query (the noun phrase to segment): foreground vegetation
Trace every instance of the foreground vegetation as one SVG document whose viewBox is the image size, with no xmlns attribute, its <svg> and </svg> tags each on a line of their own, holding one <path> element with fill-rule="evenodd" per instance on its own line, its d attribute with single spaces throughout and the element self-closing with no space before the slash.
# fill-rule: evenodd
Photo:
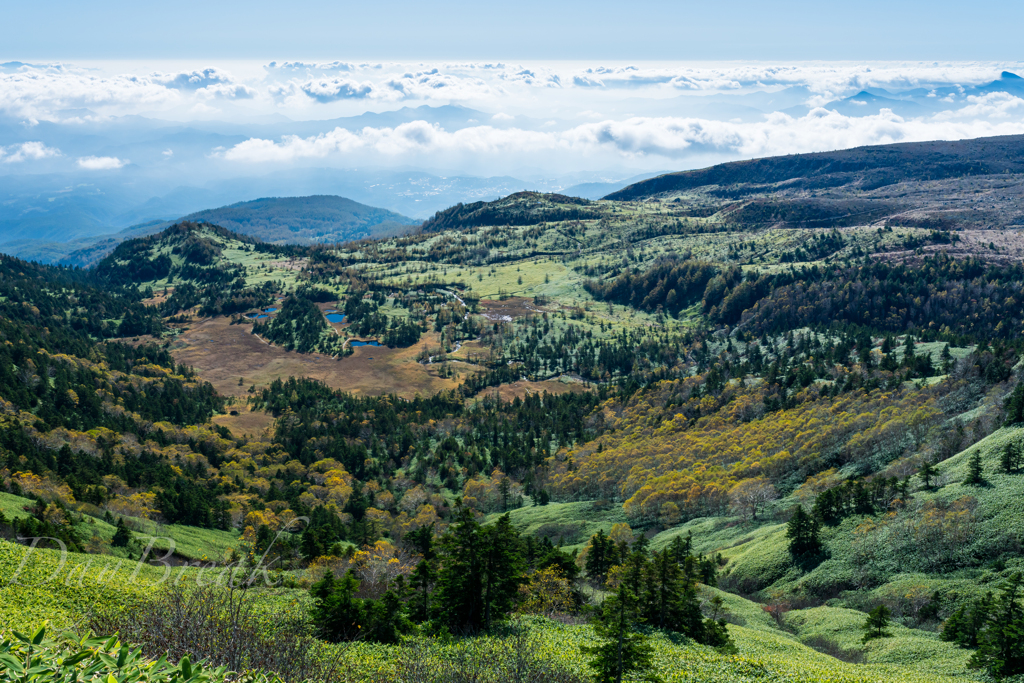
<svg viewBox="0 0 1024 683">
<path fill-rule="evenodd" d="M 275 246 L 207 224 L 182 223 L 151 237 L 125 242 L 92 271 L 69 271 L 0 259 L 0 618 L 19 634 L 76 630 L 80 637 L 52 642 L 5 633 L 4 676 L 37 645 L 50 677 L 70 676 L 122 651 L 116 641 L 82 639 L 89 629 L 143 648 L 126 675 L 173 680 L 254 670 L 286 681 L 323 680 L 631 680 L 983 680 L 1019 676 L 1024 465 L 1021 292 L 1024 270 L 996 248 L 966 252 L 957 230 L 878 224 L 811 225 L 818 219 L 708 191 L 698 197 L 675 193 L 641 202 L 593 201 L 529 193 L 443 211 L 414 234 L 336 246 Z M 204 378 L 212 368 L 181 363 L 180 342 L 210 319 L 302 367 L 308 358 L 387 379 L 397 366 L 373 363 L 385 353 L 405 365 L 401 395 L 348 391 L 307 376 L 232 381 L 232 395 L 220 396 Z M 263 415 L 268 429 L 234 430 L 241 413 Z M 187 673 L 184 661 L 208 663 Z"/>
</svg>

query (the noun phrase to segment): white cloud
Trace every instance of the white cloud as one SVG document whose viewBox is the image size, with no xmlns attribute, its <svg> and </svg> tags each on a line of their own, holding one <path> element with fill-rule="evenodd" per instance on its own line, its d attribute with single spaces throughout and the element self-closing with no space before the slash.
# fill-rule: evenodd
<svg viewBox="0 0 1024 683">
<path fill-rule="evenodd" d="M 942 120 L 987 118 L 1004 120 L 1014 117 L 1024 117 L 1024 99 L 1002 92 L 994 92 L 981 96 L 970 96 L 966 98 L 968 104 L 956 110 L 943 112 L 936 117 Z"/>
<path fill-rule="evenodd" d="M 503 112 L 499 112 L 491 116 L 492 120 L 499 121 L 507 121 L 514 120 L 514 116 Z"/>
<path fill-rule="evenodd" d="M 323 103 L 349 99 L 366 99 L 374 96 L 376 89 L 372 83 L 368 82 L 360 83 L 352 79 L 333 77 L 309 80 L 298 86 L 301 91 L 314 100 Z"/>
<path fill-rule="evenodd" d="M 0 147 L 0 162 L 7 163 L 15 163 L 27 160 L 36 160 L 54 157 L 61 156 L 60 150 L 56 148 L 46 146 L 43 142 L 36 141 L 32 141 L 6 147 Z"/>
<path fill-rule="evenodd" d="M 209 67 L 202 70 L 197 70 L 172 74 L 158 73 L 150 75 L 154 81 L 174 90 L 193 91 L 199 96 L 210 99 L 214 98 L 227 99 L 251 99 L 256 95 L 256 91 L 247 85 L 237 82 L 230 73 L 213 67 Z"/>
<path fill-rule="evenodd" d="M 407 72 L 397 77 L 392 77 L 382 84 L 391 91 L 393 96 L 405 99 L 419 99 L 426 100 L 440 98 L 455 100 L 464 100 L 491 96 L 504 92 L 500 86 L 492 86 L 479 77 L 465 77 L 444 73 L 435 68 L 430 70 L 415 72 Z"/>
<path fill-rule="evenodd" d="M 111 157 L 105 156 L 103 157 L 90 156 L 78 158 L 77 163 L 80 168 L 87 170 L 112 170 L 119 169 L 129 163 L 129 160 L 123 160 L 116 157 Z"/>
<path fill-rule="evenodd" d="M 495 155 L 550 152 L 564 155 L 610 153 L 623 157 L 655 156 L 673 160 L 710 153 L 744 158 L 855 147 L 862 145 L 938 139 L 959 139 L 995 135 L 1024 133 L 1024 119 L 997 123 L 980 120 L 952 121 L 940 118 L 906 120 L 885 109 L 875 116 L 851 117 L 819 108 L 798 119 L 778 112 L 757 123 L 670 117 L 636 117 L 621 121 L 610 120 L 580 125 L 562 132 L 544 132 L 476 126 L 450 132 L 421 120 L 390 128 L 365 128 L 357 133 L 339 128 L 315 137 L 284 136 L 280 141 L 252 138 L 217 154 L 226 160 L 256 163 L 282 163 L 356 153 L 390 156 L 442 153 L 481 155 Z"/>
<path fill-rule="evenodd" d="M 173 150 L 168 148 L 168 149 L 163 150 L 161 154 L 166 157 L 170 157 L 174 154 Z"/>
<path fill-rule="evenodd" d="M 64 109 L 116 106 L 156 106 L 173 104 L 179 97 L 174 91 L 148 79 L 129 75 L 103 77 L 78 72 L 45 70 L 41 71 L 21 71 L 9 74 L 0 74 L 0 110 L 28 118 L 51 118 Z"/>
<path fill-rule="evenodd" d="M 233 80 L 230 75 L 213 67 L 204 69 L 171 74 L 159 73 L 152 74 L 151 78 L 155 81 L 173 89 L 190 90 L 198 90 L 213 85 L 231 83 Z"/>
<path fill-rule="evenodd" d="M 337 61 L 323 63 L 303 62 L 292 62 L 290 61 L 280 62 L 272 61 L 263 68 L 271 73 L 276 72 L 298 72 L 302 71 L 311 72 L 315 71 L 324 72 L 349 72 L 353 71 L 358 67 L 354 64 L 345 62 Z"/>
<path fill-rule="evenodd" d="M 575 75 L 572 79 L 573 85 L 580 87 L 593 87 L 597 88 L 604 87 L 604 82 L 598 78 L 587 75 Z"/>
</svg>

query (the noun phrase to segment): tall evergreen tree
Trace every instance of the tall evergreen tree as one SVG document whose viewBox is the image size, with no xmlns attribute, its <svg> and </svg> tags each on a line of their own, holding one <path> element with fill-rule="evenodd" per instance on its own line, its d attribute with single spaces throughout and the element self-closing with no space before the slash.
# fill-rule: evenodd
<svg viewBox="0 0 1024 683">
<path fill-rule="evenodd" d="M 978 647 L 979 637 L 986 623 L 993 600 L 993 595 L 990 591 L 982 598 L 969 605 L 964 605 L 957 609 L 944 623 L 941 634 L 941 640 L 949 642 L 955 642 L 959 647 L 973 649 Z"/>
<path fill-rule="evenodd" d="M 127 547 L 133 538 L 131 532 L 125 525 L 123 519 L 118 519 L 115 533 L 111 541 L 111 545 L 114 547 Z"/>
<path fill-rule="evenodd" d="M 815 518 L 805 512 L 802 506 L 797 506 L 795 511 L 787 525 L 786 535 L 789 540 L 789 550 L 792 557 L 796 559 L 818 555 L 822 549 L 819 537 L 820 526 Z"/>
<path fill-rule="evenodd" d="M 694 637 L 702 632 L 703 618 L 696 596 L 695 583 L 687 580 L 669 548 L 654 554 L 647 574 L 646 609 L 645 619 L 650 625 L 685 633 Z"/>
<path fill-rule="evenodd" d="M 482 601 L 484 608 L 483 626 L 489 631 L 495 616 L 502 617 L 512 610 L 519 586 L 525 582 L 524 571 L 519 534 L 512 525 L 508 514 L 500 516 L 497 522 L 480 530 L 481 540 L 482 560 L 480 564 L 483 575 L 483 590 Z"/>
<path fill-rule="evenodd" d="M 970 663 L 972 667 L 983 668 L 998 679 L 1024 674 L 1024 606 L 1021 601 L 1024 597 L 1024 579 L 1020 573 L 1015 573 L 1003 584 L 1001 594 L 997 597 L 989 612 L 986 624 L 978 639 L 978 649 L 973 656 Z"/>
<path fill-rule="evenodd" d="M 322 579 L 309 589 L 314 601 L 312 612 L 313 624 L 325 639 L 334 642 L 355 640 L 360 634 L 364 618 L 362 601 L 354 596 L 361 583 L 351 569 L 340 580 L 336 580 L 332 572 L 328 571 Z"/>
<path fill-rule="evenodd" d="M 936 475 L 934 465 L 928 460 L 924 460 L 918 472 L 918 476 L 920 477 L 925 488 L 930 489 L 931 487 L 931 481 Z"/>
<path fill-rule="evenodd" d="M 458 503 L 453 515 L 454 519 L 448 531 L 439 541 L 439 551 L 440 568 L 434 593 L 434 601 L 437 617 L 453 631 L 468 632 L 479 630 L 483 623 L 484 613 L 482 601 L 481 542 L 479 528 L 470 509 Z"/>
<path fill-rule="evenodd" d="M 1018 424 L 1024 421 L 1024 382 L 1019 382 L 1010 396 L 1007 397 L 1004 403 L 1004 408 L 1006 415 L 1005 424 L 1009 425 Z"/>
<path fill-rule="evenodd" d="M 1015 473 L 1020 469 L 1022 458 L 1022 451 L 1020 445 L 1015 442 L 1008 442 L 1001 451 L 1000 460 L 1000 469 L 1005 473 L 1010 474 Z"/>
<path fill-rule="evenodd" d="M 636 630 L 641 618 L 640 601 L 624 581 L 615 592 L 604 601 L 600 617 L 594 623 L 595 634 L 605 642 L 591 647 L 584 647 L 583 651 L 594 656 L 590 664 L 594 670 L 596 683 L 621 683 L 624 675 L 629 673 L 644 680 L 656 680 L 651 674 L 653 663 L 653 649 L 646 635 Z"/>
<path fill-rule="evenodd" d="M 975 450 L 971 455 L 968 462 L 968 474 L 964 481 L 965 484 L 977 486 L 984 484 L 983 468 L 982 464 L 980 451 Z"/>
<path fill-rule="evenodd" d="M 423 559 L 419 563 L 410 577 L 409 584 L 409 603 L 410 617 L 415 620 L 421 622 L 429 621 L 432 617 L 431 600 L 431 590 L 437 577 L 437 573 L 431 560 Z"/>
<path fill-rule="evenodd" d="M 455 632 L 474 632 L 490 627 L 495 619 L 502 618 L 512 609 L 519 586 L 525 581 L 520 537 L 505 514 L 494 524 L 483 528 L 475 521 L 472 511 L 459 503 L 456 507 L 453 524 L 439 542 L 439 557 L 440 567 L 433 596 L 435 616 Z"/>
<path fill-rule="evenodd" d="M 605 533 L 603 529 L 599 529 L 597 533 L 591 537 L 590 548 L 585 561 L 587 575 L 593 580 L 603 583 L 611 567 L 618 563 L 618 552 L 614 542 Z"/>
</svg>

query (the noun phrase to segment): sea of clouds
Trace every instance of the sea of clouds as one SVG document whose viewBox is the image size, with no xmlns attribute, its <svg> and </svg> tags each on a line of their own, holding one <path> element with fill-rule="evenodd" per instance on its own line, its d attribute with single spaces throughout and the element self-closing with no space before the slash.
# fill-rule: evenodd
<svg viewBox="0 0 1024 683">
<path fill-rule="evenodd" d="M 585 168 L 596 162 L 628 164 L 632 168 L 685 168 L 706 161 L 824 150 L 870 144 L 1024 133 L 1024 100 L 1021 92 L 977 91 L 1005 71 L 1023 70 L 1021 64 L 971 63 L 632 64 L 390 63 L 272 61 L 184 67 L 174 65 L 6 63 L 0 66 L 0 113 L 20 139 L 0 138 L 0 165 L 64 164 L 82 171 L 110 171 L 126 167 L 130 160 L 116 154 L 67 155 L 55 137 L 30 139 L 42 122 L 60 127 L 66 138 L 97 124 L 112 128 L 137 116 L 183 124 L 218 121 L 239 124 L 244 139 L 202 150 L 209 163 L 271 166 L 301 163 L 424 163 L 435 160 L 501 169 L 503 161 L 540 164 L 558 158 L 560 168 Z M 308 122 L 411 107 L 455 104 L 482 114 L 456 127 L 425 117 L 388 126 L 334 126 L 311 134 L 288 132 L 288 122 Z M 857 115 L 838 111 L 833 104 L 868 88 L 927 104 L 916 116 L 877 106 Z M 274 135 L 252 127 L 262 121 L 276 122 Z M 784 106 L 765 105 L 764 94 L 779 94 Z M 745 116 L 732 116 L 726 104 L 745 107 Z M 166 160 L 176 156 L 174 147 L 161 153 Z"/>
</svg>

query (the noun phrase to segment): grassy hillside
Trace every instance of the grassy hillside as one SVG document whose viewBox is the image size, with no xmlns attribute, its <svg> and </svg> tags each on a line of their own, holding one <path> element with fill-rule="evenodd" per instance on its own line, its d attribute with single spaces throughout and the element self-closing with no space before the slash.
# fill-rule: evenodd
<svg viewBox="0 0 1024 683">
<path fill-rule="evenodd" d="M 748 621 L 748 626 L 729 625 L 738 653 L 729 655 L 664 634 L 654 633 L 656 671 L 667 681 L 706 681 L 710 683 L 771 679 L 804 682 L 827 680 L 858 683 L 893 680 L 949 682 L 966 680 L 962 654 L 954 646 L 899 628 L 892 639 L 868 647 L 868 664 L 850 665 L 802 644 L 799 640 L 825 636 L 842 645 L 856 647 L 852 640 L 857 613 L 823 608 L 792 614 L 787 620 L 797 633 L 793 634 L 772 626 L 758 606 L 731 595 L 726 605 L 733 621 Z M 158 594 L 164 578 L 163 567 L 138 566 L 126 561 L 71 554 L 64 563 L 56 551 L 34 550 L 14 585 L 10 581 L 26 554 L 26 548 L 0 541 L 0 615 L 5 627 L 32 633 L 45 620 L 56 630 L 82 625 L 93 604 L 110 609 L 124 608 Z M 487 639 L 479 641 L 426 641 L 426 651 L 417 650 L 415 655 L 401 647 L 364 644 L 339 647 L 339 664 L 353 681 L 377 681 L 382 672 L 391 680 L 399 680 L 402 664 L 412 655 L 422 662 L 437 658 L 443 663 L 458 661 L 457 652 L 475 652 L 489 647 Z M 551 661 L 584 678 L 588 673 L 581 648 L 594 640 L 590 626 L 568 626 L 536 617 L 524 620 L 534 655 Z M 253 589 L 269 610 L 289 599 L 289 591 Z M 493 644 L 511 654 L 514 641 L 497 638 Z M 173 577 L 183 576 L 188 582 L 195 570 L 175 570 Z"/>
</svg>

